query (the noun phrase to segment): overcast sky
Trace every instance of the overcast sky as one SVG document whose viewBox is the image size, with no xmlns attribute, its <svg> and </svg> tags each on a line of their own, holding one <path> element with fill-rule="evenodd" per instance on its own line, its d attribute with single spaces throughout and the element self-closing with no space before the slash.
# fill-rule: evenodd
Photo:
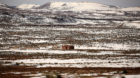
<svg viewBox="0 0 140 78">
<path fill-rule="evenodd" d="M 140 7 L 140 0 L 0 0 L 0 3 L 9 4 L 7 5 L 16 6 L 22 4 L 37 4 L 41 5 L 47 3 L 45 2 L 59 1 L 66 1 L 64 2 L 73 1 L 82 1 L 95 2 L 109 5 L 113 5 L 123 7 Z"/>
</svg>

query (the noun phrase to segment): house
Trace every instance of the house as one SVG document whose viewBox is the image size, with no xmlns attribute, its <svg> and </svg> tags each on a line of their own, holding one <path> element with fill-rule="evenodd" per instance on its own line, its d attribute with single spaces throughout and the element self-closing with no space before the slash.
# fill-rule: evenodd
<svg viewBox="0 0 140 78">
<path fill-rule="evenodd" d="M 72 45 L 62 45 L 62 50 L 74 50 L 74 46 Z"/>
</svg>

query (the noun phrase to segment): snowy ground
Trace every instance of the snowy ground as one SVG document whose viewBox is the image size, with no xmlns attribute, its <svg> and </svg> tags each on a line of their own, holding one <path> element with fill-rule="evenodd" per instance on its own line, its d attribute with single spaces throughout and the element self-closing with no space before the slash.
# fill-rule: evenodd
<svg viewBox="0 0 140 78">
<path fill-rule="evenodd" d="M 63 27 L 59 26 L 53 27 L 43 26 L 38 27 L 30 26 L 31 27 L 25 26 L 14 26 L 9 28 L 1 27 L 0 35 L 1 39 L 0 38 L 1 45 L 5 45 L 0 47 L 0 61 L 2 66 L 16 66 L 14 65 L 23 66 L 31 66 L 37 68 L 42 68 L 59 67 L 68 68 L 72 67 L 77 68 L 90 68 L 88 67 L 96 68 L 100 67 L 119 68 L 139 68 L 140 66 L 140 47 L 139 38 L 140 32 L 138 28 L 112 28 L 108 27 L 103 28 L 97 27 L 82 27 L 80 28 L 71 26 L 67 27 Z M 42 73 L 38 74 L 36 71 L 36 74 L 30 74 L 32 73 L 25 74 L 21 72 L 20 74 L 24 75 L 25 76 L 36 77 L 45 78 L 44 73 Z M 75 46 L 75 50 L 61 50 L 61 46 L 66 44 L 70 44 Z M 130 74 L 128 75 L 123 75 L 127 78 L 138 78 L 140 74 L 136 75 L 134 74 Z M 81 77 L 81 78 L 86 76 L 87 77 L 95 76 L 95 74 L 86 73 L 84 74 L 77 75 Z M 109 75 L 101 76 L 103 75 L 97 73 L 98 77 L 96 78 L 108 78 L 111 74 L 107 73 L 101 73 L 103 74 L 107 74 Z M 116 75 L 115 76 L 113 73 L 112 78 L 121 78 L 122 75 Z M 70 74 L 70 77 L 71 76 L 75 76 L 74 74 Z M 17 75 L 18 73 L 13 73 Z M 10 73 L 6 73 L 4 74 L 8 74 Z"/>
<path fill-rule="evenodd" d="M 138 67 L 140 66 L 138 58 L 139 54 L 140 46 L 140 40 L 139 38 L 140 32 L 138 28 L 133 29 L 131 28 L 107 28 L 83 27 L 79 28 L 75 26 L 76 27 L 70 27 L 72 26 L 66 27 L 44 27 L 46 26 L 39 27 L 29 26 L 31 27 L 25 26 L 14 26 L 12 27 L 7 29 L 3 27 L 1 27 L 2 30 L 0 31 L 1 37 L 0 41 L 2 45 L 6 45 L 1 47 L 0 53 L 8 52 L 28 54 L 42 53 L 50 55 L 61 55 L 58 59 L 59 59 L 56 66 L 57 67 L 62 65 L 59 65 L 59 61 L 73 61 L 74 65 L 73 67 L 77 64 L 82 64 L 78 66 L 80 67 L 100 67 L 104 65 L 106 67 L 115 67 L 115 63 L 117 65 L 116 67 Z M 63 51 L 61 50 L 61 46 L 66 44 L 70 44 L 75 46 L 75 50 L 69 51 Z M 102 56 L 106 57 L 104 56 L 106 55 L 110 55 L 110 59 L 109 57 L 104 59 L 104 63 L 103 60 L 98 57 Z M 68 56 L 64 58 L 70 58 L 66 60 L 62 57 L 67 55 L 75 55 L 73 59 L 72 60 L 72 56 Z M 78 60 L 79 58 L 84 60 L 85 58 L 86 63 L 83 63 Z M 52 59 L 57 60 L 56 58 L 49 56 L 50 57 L 49 59 Z M 45 59 L 44 60 L 45 64 L 46 63 L 48 63 L 48 59 Z M 25 64 L 27 59 L 22 59 L 22 62 L 25 62 Z M 12 62 L 16 62 L 21 61 L 21 60 L 16 60 Z M 94 65 L 97 59 L 101 61 L 97 61 L 97 64 Z M 38 61 L 43 59 L 38 58 L 36 58 Z M 91 56 L 97 56 L 98 58 L 94 58 Z M 49 64 L 45 66 L 51 66 L 52 63 Z M 109 62 L 111 62 L 111 61 L 113 62 L 112 66 Z M 118 62 L 118 65 L 114 62 L 113 61 L 114 61 Z M 115 60 L 111 60 L 115 57 L 116 58 Z M 66 67 L 69 66 L 66 62 Z M 103 64 L 98 65 L 98 63 L 103 63 Z M 59 48 L 54 48 L 54 46 L 56 46 Z M 119 56 L 117 58 L 113 55 Z M 35 60 L 33 64 L 37 63 L 36 62 Z M 131 56 L 128 59 L 127 56 Z M 134 58 L 133 56 L 138 56 Z M 28 64 L 30 62 L 30 58 L 29 60 Z M 96 50 L 98 51 L 96 53 L 95 49 Z M 93 63 L 93 64 L 89 64 L 89 63 Z M 55 67 L 55 65 L 52 66 Z M 127 53 L 128 50 L 128 55 Z"/>
<path fill-rule="evenodd" d="M 91 77 L 100 78 L 140 78 L 140 71 L 134 71 L 140 68 L 140 28 L 139 24 L 140 24 L 139 18 L 140 16 L 138 11 L 131 12 L 119 9 L 119 8 L 93 3 L 86 3 L 88 2 L 78 4 L 74 3 L 69 3 L 72 5 L 62 2 L 53 2 L 50 7 L 54 10 L 53 11 L 45 10 L 46 6 L 42 10 L 21 10 L 19 11 L 14 9 L 12 10 L 9 9 L 4 11 L 3 9 L 0 9 L 0 51 L 0 68 L 5 69 L 3 74 L 0 69 L 0 75 L 20 75 L 27 76 L 31 78 L 42 78 L 46 77 L 46 72 L 39 72 L 43 69 L 52 67 L 53 68 L 57 67 L 60 68 L 75 68 L 70 70 L 66 73 L 60 73 L 65 76 L 67 76 L 63 78 L 77 78 L 80 76 L 80 78 L 93 78 Z M 85 71 L 88 73 L 78 73 L 78 77 L 74 73 L 70 74 L 70 72 L 78 68 L 82 69 L 87 68 L 98 68 L 100 67 L 109 69 L 104 70 L 100 70 L 100 73 L 95 70 L 93 74 L 91 71 Z M 8 67 L 16 69 L 16 70 L 30 68 L 37 69 L 41 69 L 34 72 L 30 70 L 31 71 L 27 71 L 22 70 L 22 72 L 18 72 L 14 70 L 5 71 L 9 68 Z M 75 49 L 73 50 L 61 50 L 62 45 L 66 45 L 68 44 L 73 45 Z M 119 72 L 126 70 L 130 72 L 126 74 L 119 73 L 119 75 L 115 73 L 112 74 L 111 72 Z M 83 4 L 86 6 L 88 5 L 89 9 L 85 8 L 86 7 L 81 8 Z M 100 7 L 96 8 L 91 7 L 93 4 Z M 109 72 L 110 68 L 114 68 L 116 69 Z M 69 8 L 70 12 L 65 11 Z M 122 68 L 118 70 L 118 68 Z M 129 69 L 134 68 L 131 70 Z M 7 67 L 7 69 L 4 68 Z"/>
<path fill-rule="evenodd" d="M 36 66 L 37 68 L 40 67 L 38 68 L 43 67 L 73 67 L 77 68 L 92 67 L 112 67 L 116 68 L 121 67 L 140 67 L 139 60 L 133 59 L 129 60 L 123 59 L 125 60 L 120 59 L 116 59 L 114 60 L 110 59 L 106 60 L 96 59 L 83 59 L 79 58 L 81 59 L 29 59 L 21 60 L 17 60 L 13 61 L 15 60 L 10 61 L 8 60 L 4 60 L 4 62 L 12 62 L 13 64 L 17 63 L 22 64 L 24 63 L 24 65 L 31 66 Z"/>
</svg>

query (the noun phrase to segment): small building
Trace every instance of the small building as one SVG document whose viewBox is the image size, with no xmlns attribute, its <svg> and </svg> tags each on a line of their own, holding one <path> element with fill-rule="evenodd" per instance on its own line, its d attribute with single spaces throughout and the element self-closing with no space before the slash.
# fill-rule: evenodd
<svg viewBox="0 0 140 78">
<path fill-rule="evenodd" d="M 62 45 L 62 50 L 74 50 L 74 46 L 72 45 Z"/>
</svg>

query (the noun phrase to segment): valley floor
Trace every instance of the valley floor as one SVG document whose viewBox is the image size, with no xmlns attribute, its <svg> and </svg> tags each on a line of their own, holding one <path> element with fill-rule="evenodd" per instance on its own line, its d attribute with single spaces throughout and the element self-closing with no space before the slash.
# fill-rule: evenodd
<svg viewBox="0 0 140 78">
<path fill-rule="evenodd" d="M 140 71 L 139 73 L 140 65 L 140 29 L 138 28 L 107 27 L 101 26 L 103 27 L 85 26 L 64 26 L 64 27 L 57 25 L 59 26 L 7 26 L 3 25 L 1 26 L 0 27 L 0 77 L 3 78 L 45 78 L 49 76 L 46 76 L 52 74 L 56 73 L 59 74 L 64 78 L 139 78 L 140 76 Z M 72 45 L 74 46 L 74 50 L 63 50 L 61 49 L 62 45 Z"/>
</svg>

